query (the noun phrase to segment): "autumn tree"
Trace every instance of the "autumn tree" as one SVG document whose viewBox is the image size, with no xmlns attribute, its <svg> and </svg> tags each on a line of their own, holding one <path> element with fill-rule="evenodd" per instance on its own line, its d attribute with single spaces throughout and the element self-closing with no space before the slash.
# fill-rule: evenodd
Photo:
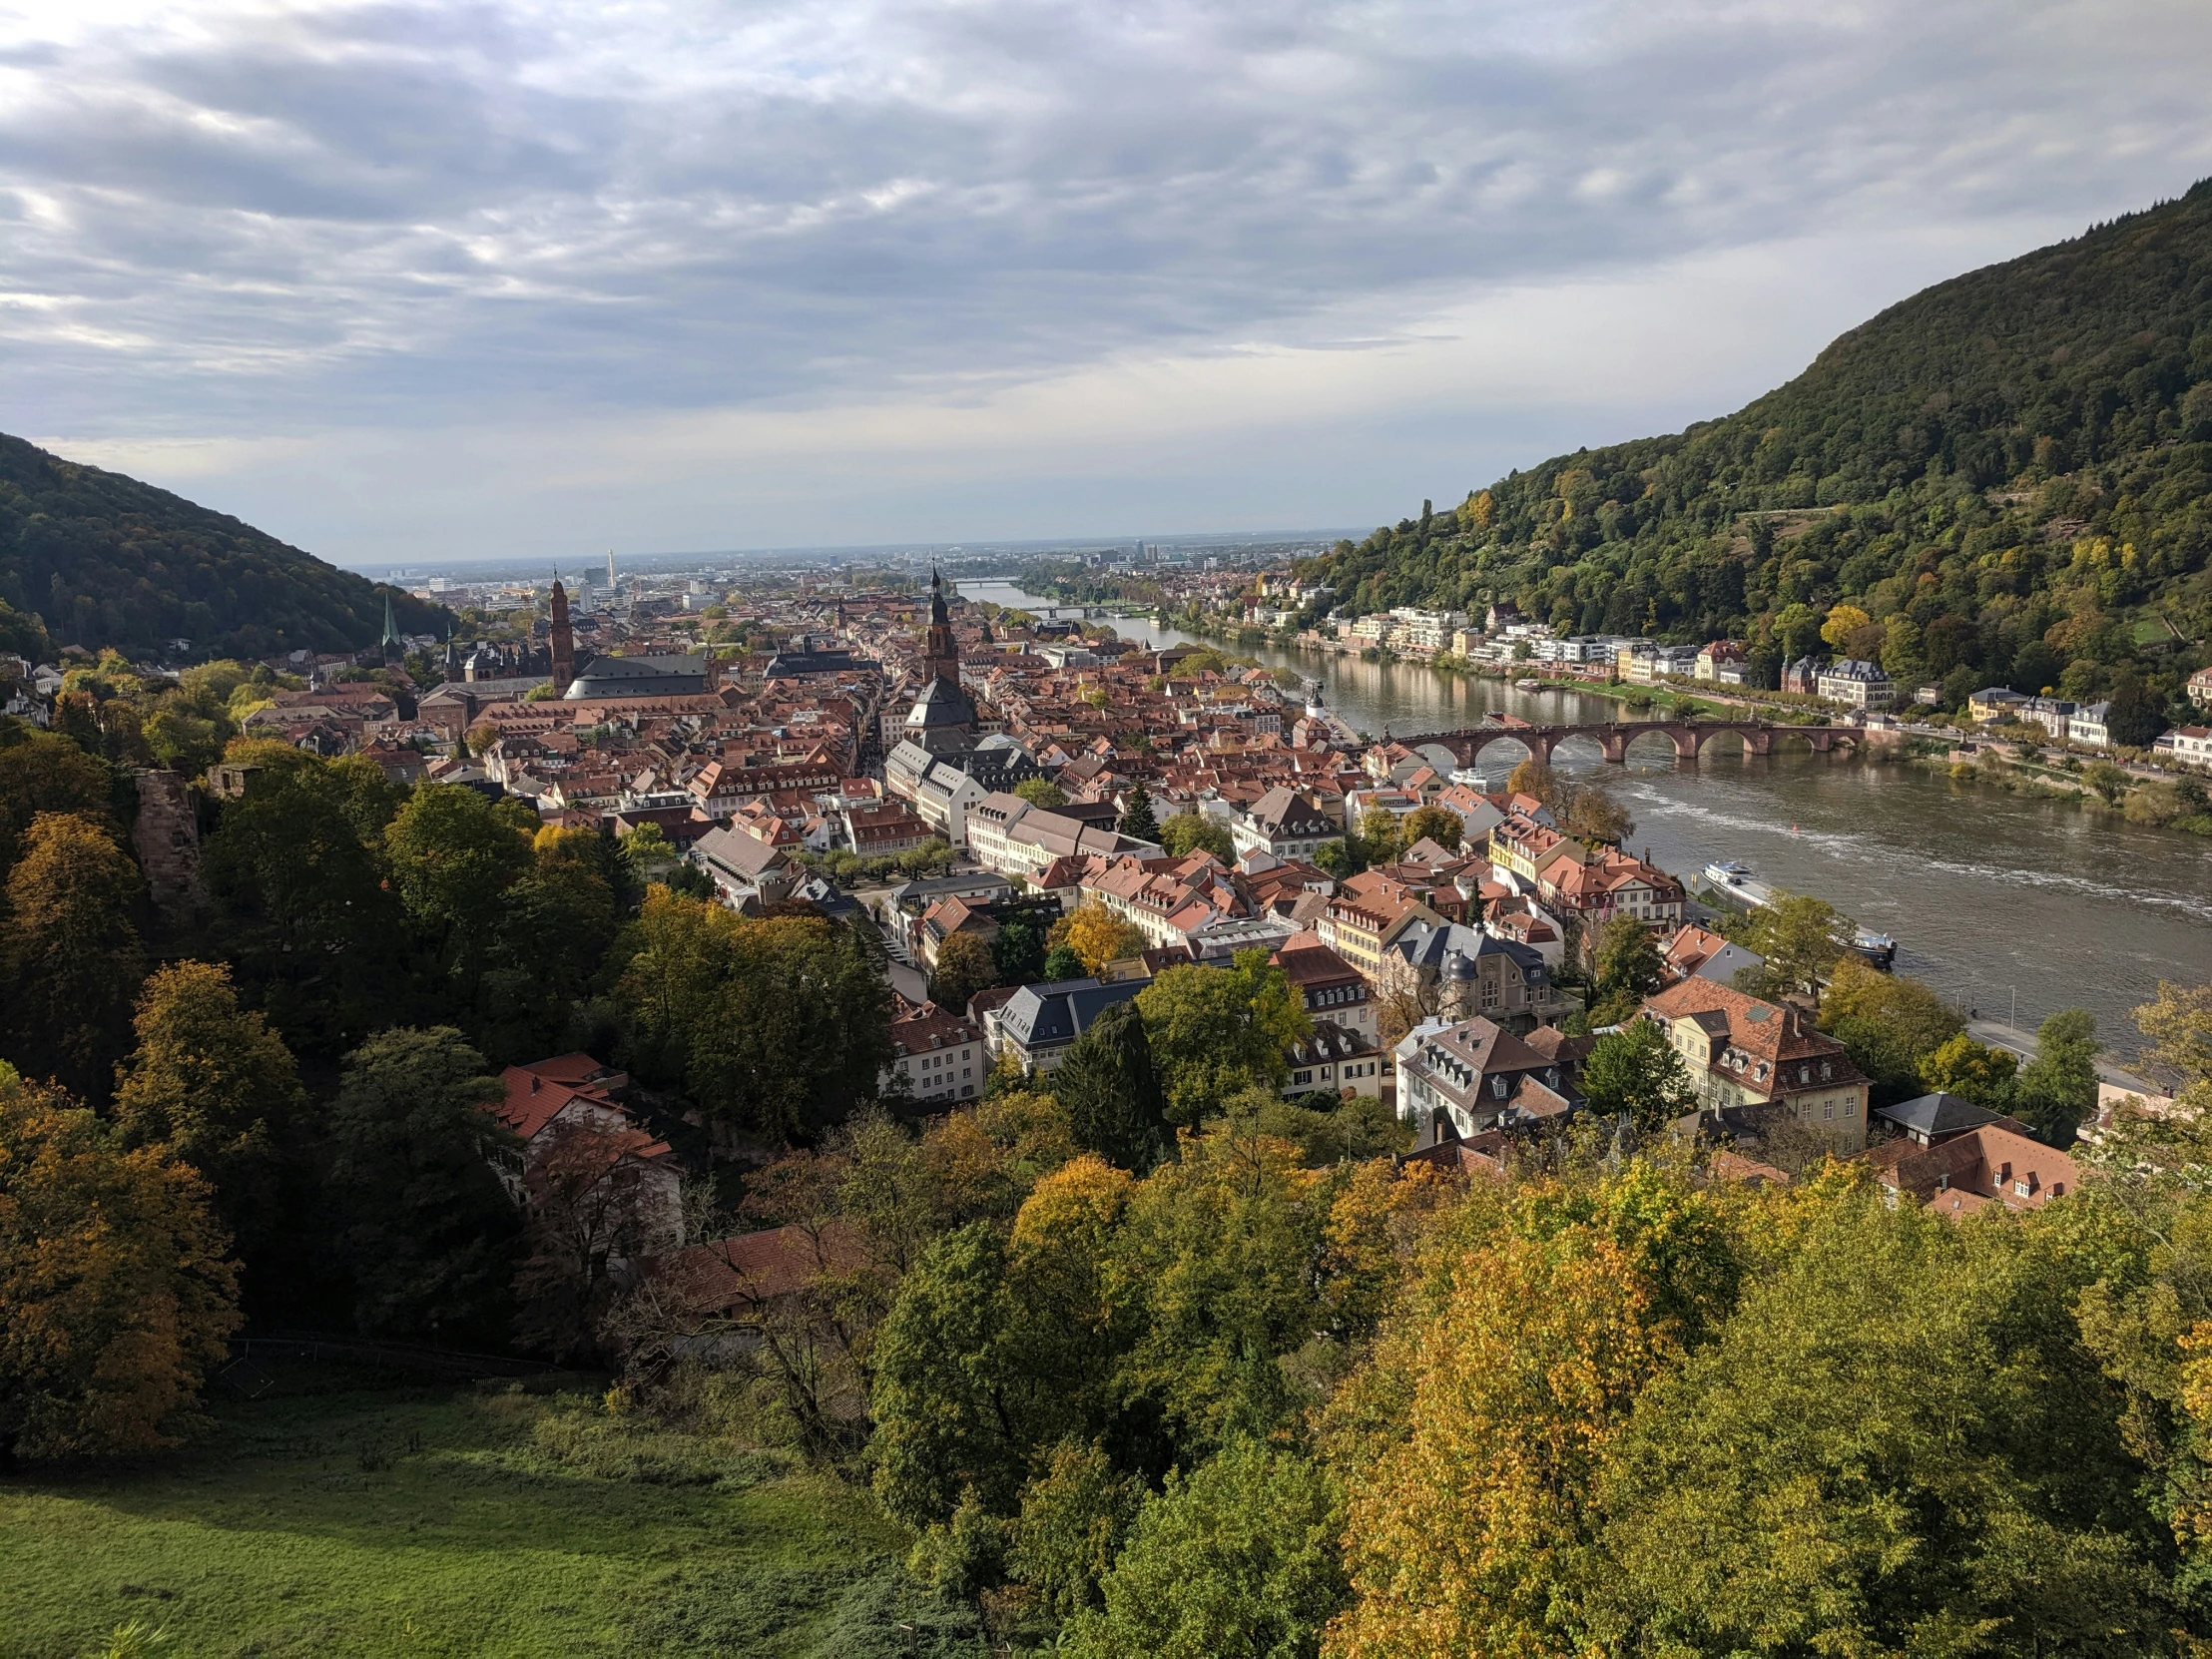
<svg viewBox="0 0 2212 1659">
<path fill-rule="evenodd" d="M 1229 831 L 1211 819 L 1195 811 L 1186 811 L 1170 817 L 1161 827 L 1159 840 L 1165 851 L 1174 856 L 1181 857 L 1194 851 L 1207 851 L 1227 866 L 1236 862 L 1233 843 Z"/>
<path fill-rule="evenodd" d="M 1348 1485 L 1347 1567 L 1357 1599 L 1332 1628 L 1331 1651 L 1364 1659 L 1455 1653 L 1562 1653 L 1580 1651 L 1585 1618 L 1572 1568 L 1599 1536 L 1603 1515 L 1595 1490 L 1607 1450 L 1626 1430 L 1639 1393 L 1729 1308 L 1740 1256 L 1717 1203 L 1640 1161 L 1597 1187 L 1535 1182 L 1506 1198 L 1481 1196 L 1453 1216 L 1407 1306 L 1329 1409 L 1331 1452 Z"/>
<path fill-rule="evenodd" d="M 187 960 L 159 970 L 147 980 L 135 1017 L 137 1048 L 121 1072 L 113 1111 L 127 1147 L 162 1144 L 209 1181 L 218 1213 L 242 1252 L 252 1258 L 277 1233 L 285 1158 L 298 1147 L 305 1104 L 293 1058 L 261 1013 L 241 1007 L 227 966 Z"/>
<path fill-rule="evenodd" d="M 4 877 L 22 851 L 22 840 L 39 813 L 70 814 L 113 828 L 113 773 L 109 767 L 74 743 L 0 716 L 0 877 Z"/>
<path fill-rule="evenodd" d="M 1960 1032 L 1924 1056 L 1919 1065 L 1920 1080 L 1927 1091 L 1951 1093 L 1990 1110 L 2005 1110 L 2009 1104 L 2018 1057 L 2005 1050 L 1985 1045 Z"/>
<path fill-rule="evenodd" d="M 143 950 L 133 914 L 143 886 L 137 867 L 99 821 L 75 814 L 40 813 L 33 819 L 7 881 L 7 913 L 0 937 L 0 974 L 9 988 L 4 1014 L 8 1052 L 27 1076 L 57 1078 L 83 1098 L 106 1100 L 113 1083 L 113 1068 L 125 1046 L 131 1006 L 143 973 Z"/>
<path fill-rule="evenodd" d="M 1069 920 L 1065 942 L 1079 957 L 1086 972 L 1095 975 L 1107 962 L 1135 955 L 1145 949 L 1145 938 L 1142 932 L 1099 901 L 1089 900 L 1080 905 Z"/>
<path fill-rule="evenodd" d="M 1602 790 L 1594 786 L 1575 789 L 1560 819 L 1560 827 L 1569 834 L 1594 846 L 1619 845 L 1635 829 L 1634 820 Z"/>
<path fill-rule="evenodd" d="M 1761 994 L 1816 994 L 1824 977 L 1845 951 L 1838 938 L 1844 924 L 1838 912 L 1824 900 L 1810 895 L 1778 893 L 1773 903 L 1754 911 L 1741 942 L 1764 959 L 1764 969 L 1756 970 Z"/>
<path fill-rule="evenodd" d="M 1529 796 L 1548 808 L 1571 787 L 1563 777 L 1537 756 L 1531 755 L 1515 766 L 1507 776 L 1506 789 L 1509 794 Z"/>
<path fill-rule="evenodd" d="M 333 1113 L 332 1192 L 342 1213 L 338 1250 L 352 1278 L 356 1324 L 365 1332 L 491 1341 L 502 1335 L 520 1214 L 498 1171 L 519 1172 L 519 1147 L 488 1107 L 503 1098 L 503 1085 L 455 1029 L 390 1029 L 368 1040 L 348 1056 Z"/>
<path fill-rule="evenodd" d="M 1405 844 L 1402 820 L 1387 808 L 1374 806 L 1361 816 L 1359 834 L 1364 858 L 1371 863 L 1385 863 L 1395 858 Z"/>
<path fill-rule="evenodd" d="M 1819 631 L 1822 640 L 1840 652 L 1847 650 L 1855 635 L 1868 628 L 1872 620 L 1864 609 L 1850 604 L 1838 604 L 1830 610 Z"/>
<path fill-rule="evenodd" d="M 20 1455 L 137 1454 L 172 1446 L 192 1426 L 202 1381 L 226 1356 L 226 1339 L 238 1324 L 234 1269 L 203 1178 L 162 1145 L 126 1149 L 118 1132 L 60 1094 L 0 1076 L 0 1465 Z"/>
<path fill-rule="evenodd" d="M 1448 850 L 1459 850 L 1466 823 L 1455 813 L 1443 807 L 1429 806 L 1418 809 L 1406 817 L 1403 828 L 1404 842 L 1409 846 L 1424 838 L 1432 840 Z"/>
<path fill-rule="evenodd" d="M 1603 1460 L 1601 1557 L 1592 1565 L 1584 1640 L 1592 1651 L 1879 1653 L 1968 1639 L 1990 1651 L 2167 1652 L 2172 1607 L 2156 1564 L 2171 1546 L 2142 1502 L 2152 1483 L 2123 1440 L 2120 1390 L 2082 1344 L 2071 1309 L 2102 1258 L 2097 1249 L 2069 1251 L 2008 1217 L 1975 1227 L 1907 1204 L 1893 1209 L 1865 1182 L 1810 1204 L 1778 1269 L 1756 1281 L 1714 1342 L 1656 1381 Z"/>
<path fill-rule="evenodd" d="M 1820 1025 L 1844 1045 L 1856 1065 L 1874 1082 L 1876 1105 L 1887 1105 L 1922 1092 L 1919 1071 L 1921 1060 L 1964 1029 L 1963 1017 L 1924 983 L 1908 976 L 1883 973 L 1851 954 L 1837 959 L 1821 1001 Z"/>
<path fill-rule="evenodd" d="M 940 943 L 928 987 L 930 1001 L 955 1013 L 964 1013 L 974 993 L 999 983 L 999 968 L 991 947 L 975 934 L 963 931 L 952 934 Z"/>
<path fill-rule="evenodd" d="M 1310 1019 L 1282 969 L 1269 963 L 1265 950 L 1237 951 L 1232 968 L 1194 965 L 1171 968 L 1156 977 L 1136 999 L 1153 1061 L 1161 1078 L 1172 1121 L 1193 1127 L 1228 1098 L 1254 1083 L 1277 1087 L 1289 1071 L 1288 1048 L 1310 1035 Z"/>
</svg>

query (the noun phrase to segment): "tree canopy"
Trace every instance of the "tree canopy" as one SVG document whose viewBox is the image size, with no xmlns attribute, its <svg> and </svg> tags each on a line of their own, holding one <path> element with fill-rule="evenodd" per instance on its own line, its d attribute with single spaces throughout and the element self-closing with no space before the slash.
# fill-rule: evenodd
<svg viewBox="0 0 2212 1659">
<path fill-rule="evenodd" d="M 402 630 L 435 633 L 442 611 L 406 593 L 346 572 L 232 518 L 126 476 L 61 458 L 0 433 L 0 604 L 41 620 L 54 642 L 161 655 L 172 638 L 189 639 L 195 652 L 256 657 L 295 650 L 358 650 L 379 639 L 387 599 Z"/>
<path fill-rule="evenodd" d="M 1317 561 L 1315 571 L 1359 614 L 1415 604 L 1477 610 L 1494 597 L 1566 633 L 1642 634 L 1689 642 L 1732 636 L 1749 645 L 1754 673 L 1771 686 L 1783 661 L 1823 647 L 1880 661 L 1897 679 L 1945 681 L 1957 694 L 1992 683 L 2086 699 L 2147 682 L 2161 706 L 2202 652 L 2156 658 L 2137 648 L 2134 620 L 2169 616 L 2187 640 L 2212 633 L 2212 593 L 2200 580 L 2212 543 L 2212 181 L 2172 203 L 2123 217 L 2070 241 L 1936 284 L 1840 336 L 1797 378 L 1730 415 L 1673 434 L 1560 455 L 1471 491 L 1459 508 L 1403 519 Z"/>
</svg>

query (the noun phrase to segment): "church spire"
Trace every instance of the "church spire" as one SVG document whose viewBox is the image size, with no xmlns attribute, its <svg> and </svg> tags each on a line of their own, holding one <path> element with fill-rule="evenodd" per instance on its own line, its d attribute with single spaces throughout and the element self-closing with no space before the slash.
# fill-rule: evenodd
<svg viewBox="0 0 2212 1659">
<path fill-rule="evenodd" d="M 934 680 L 946 680 L 956 687 L 959 682 L 959 660 L 957 643 L 950 623 L 941 574 L 932 562 L 930 620 L 924 648 L 923 686 Z"/>
</svg>

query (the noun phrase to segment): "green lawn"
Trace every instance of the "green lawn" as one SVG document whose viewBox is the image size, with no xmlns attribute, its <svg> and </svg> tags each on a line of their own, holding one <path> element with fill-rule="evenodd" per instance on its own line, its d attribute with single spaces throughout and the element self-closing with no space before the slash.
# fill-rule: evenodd
<svg viewBox="0 0 2212 1659">
<path fill-rule="evenodd" d="M 168 1633 L 160 1655 L 586 1655 L 675 1654 L 867 1656 L 980 1654 L 963 1612 L 919 1597 L 895 1562 L 902 1541 L 861 1492 L 794 1468 L 783 1458 L 608 1415 L 591 1396 L 363 1390 L 218 1406 L 215 1430 L 190 1449 L 153 1465 L 19 1476 L 0 1483 L 0 1654 L 10 1659 L 77 1659 L 134 1618 Z M 919 1626 L 913 1647 L 897 1626 Z"/>
</svg>

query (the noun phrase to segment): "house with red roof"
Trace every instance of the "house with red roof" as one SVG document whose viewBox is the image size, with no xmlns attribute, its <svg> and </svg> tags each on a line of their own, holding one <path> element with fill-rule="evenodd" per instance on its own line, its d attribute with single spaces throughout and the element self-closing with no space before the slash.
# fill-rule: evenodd
<svg viewBox="0 0 2212 1659">
<path fill-rule="evenodd" d="M 519 1158 L 499 1171 L 516 1203 L 528 1202 L 534 1176 L 557 1162 L 573 1170 L 582 1152 L 602 1182 L 622 1191 L 628 1215 L 617 1230 L 641 1248 L 667 1249 L 682 1242 L 681 1173 L 669 1146 L 641 1127 L 618 1097 L 628 1087 L 629 1076 L 580 1051 L 525 1065 L 508 1066 L 500 1075 L 505 1094 L 486 1108 L 521 1141 Z"/>
</svg>

